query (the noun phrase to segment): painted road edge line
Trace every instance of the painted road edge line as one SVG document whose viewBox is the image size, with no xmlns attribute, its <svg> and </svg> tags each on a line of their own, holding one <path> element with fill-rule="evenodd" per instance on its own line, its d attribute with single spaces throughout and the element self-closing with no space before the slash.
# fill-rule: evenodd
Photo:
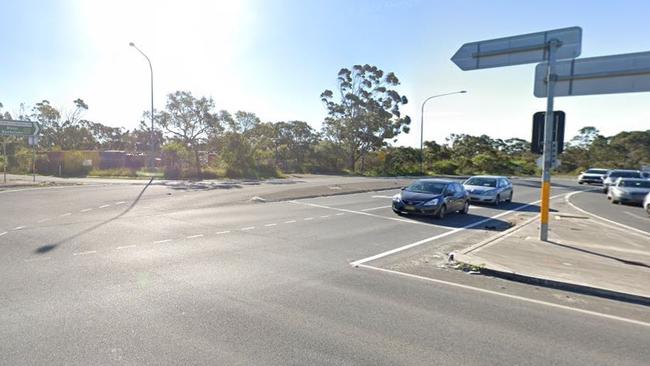
<svg viewBox="0 0 650 366">
<path fill-rule="evenodd" d="M 367 265 L 361 264 L 356 266 L 360 268 L 369 269 L 392 274 L 435 283 L 464 289 L 508 298 L 530 303 L 552 307 L 565 310 L 572 311 L 593 316 L 629 323 L 646 327 L 650 327 L 650 323 L 603 313 L 571 307 L 569 306 L 543 301 L 520 296 L 508 294 L 472 286 L 421 276 Z"/>
<path fill-rule="evenodd" d="M 501 213 L 481 220 L 453 230 L 409 244 L 390 250 L 368 257 L 350 263 L 351 265 L 356 266 L 390 255 L 433 241 L 434 241 L 447 236 L 452 235 L 461 231 L 478 226 L 490 221 L 523 209 L 536 204 L 540 202 L 540 200 L 528 203 L 510 210 Z M 566 193 L 562 193 L 549 198 L 554 199 L 566 195 Z"/>
<path fill-rule="evenodd" d="M 586 191 L 576 191 L 566 195 L 565 200 L 570 206 L 579 211 L 583 213 L 591 216 L 606 222 L 613 224 L 634 232 L 640 234 L 645 237 L 650 236 L 650 232 L 647 232 L 627 225 L 614 221 L 592 213 L 581 208 L 571 202 L 570 199 L 575 195 Z"/>
</svg>

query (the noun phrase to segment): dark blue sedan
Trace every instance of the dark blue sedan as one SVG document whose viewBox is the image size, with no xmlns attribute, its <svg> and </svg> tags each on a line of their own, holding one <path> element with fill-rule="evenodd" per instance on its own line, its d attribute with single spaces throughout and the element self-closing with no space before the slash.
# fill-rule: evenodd
<svg viewBox="0 0 650 366">
<path fill-rule="evenodd" d="M 440 219 L 444 218 L 447 213 L 457 211 L 462 214 L 468 214 L 470 204 L 469 197 L 465 190 L 461 184 L 450 180 L 434 179 L 419 179 L 401 190 L 402 191 L 393 197 L 392 208 L 394 212 L 400 215 L 405 213 L 431 215 Z"/>
</svg>

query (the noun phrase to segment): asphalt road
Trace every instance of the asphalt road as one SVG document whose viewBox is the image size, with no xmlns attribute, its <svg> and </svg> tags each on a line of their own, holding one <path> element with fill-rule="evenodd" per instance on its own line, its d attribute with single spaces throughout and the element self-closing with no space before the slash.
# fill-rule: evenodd
<svg viewBox="0 0 650 366">
<path fill-rule="evenodd" d="M 296 365 L 319 364 L 378 365 L 417 364 L 495 364 L 644 365 L 650 357 L 650 324 L 646 318 L 628 322 L 624 309 L 614 317 L 603 315 L 619 308 L 612 302 L 590 312 L 575 311 L 568 307 L 478 290 L 474 287 L 422 280 L 349 265 L 353 262 L 369 264 L 379 256 L 385 259 L 392 251 L 430 239 L 427 246 L 436 247 L 436 237 L 462 237 L 506 223 L 512 210 L 535 211 L 538 194 L 538 182 L 518 181 L 515 187 L 515 203 L 501 207 L 471 207 L 469 215 L 452 215 L 443 221 L 404 218 L 394 215 L 389 207 L 391 191 L 258 204 L 227 203 L 228 190 L 185 190 L 162 186 L 120 185 L 21 190 L 0 193 L 0 363 L 10 365 L 74 364 L 83 365 L 115 364 Z M 559 182 L 552 194 L 561 196 L 577 188 L 573 184 Z"/>
<path fill-rule="evenodd" d="M 650 217 L 640 205 L 622 204 L 612 204 L 606 197 L 606 195 L 599 191 L 590 191 L 572 195 L 570 202 L 581 209 L 589 213 L 597 215 L 602 218 L 626 225 L 635 229 L 650 233 Z"/>
</svg>

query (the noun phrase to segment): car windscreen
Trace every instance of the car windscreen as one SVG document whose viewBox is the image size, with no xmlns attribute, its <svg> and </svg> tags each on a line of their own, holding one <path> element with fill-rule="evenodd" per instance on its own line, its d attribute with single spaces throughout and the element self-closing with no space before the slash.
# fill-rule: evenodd
<svg viewBox="0 0 650 366">
<path fill-rule="evenodd" d="M 447 184 L 446 183 L 438 182 L 417 181 L 409 185 L 406 189 L 407 191 L 419 193 L 438 194 L 442 194 Z"/>
<path fill-rule="evenodd" d="M 626 180 L 622 180 L 619 184 L 620 187 L 641 188 L 650 188 L 650 181 L 640 181 Z"/>
<path fill-rule="evenodd" d="M 481 178 L 475 177 L 467 180 L 464 184 L 467 185 L 477 186 L 490 187 L 496 187 L 497 181 L 495 178 Z"/>
<path fill-rule="evenodd" d="M 613 171 L 615 172 L 611 172 L 609 176 L 611 177 L 615 177 L 634 178 L 641 178 L 641 176 L 639 172 L 631 172 L 617 171 Z"/>
<path fill-rule="evenodd" d="M 606 174 L 607 172 L 607 170 L 603 169 L 589 169 L 584 173 L 591 174 Z"/>
</svg>

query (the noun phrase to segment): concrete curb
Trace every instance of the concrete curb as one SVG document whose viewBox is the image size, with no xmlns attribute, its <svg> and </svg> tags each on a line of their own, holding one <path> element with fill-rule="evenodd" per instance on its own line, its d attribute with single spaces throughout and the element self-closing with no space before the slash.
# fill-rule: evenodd
<svg viewBox="0 0 650 366">
<path fill-rule="evenodd" d="M 459 263 L 476 267 L 479 267 L 478 271 L 483 275 L 495 277 L 517 282 L 535 285 L 599 297 L 625 302 L 646 306 L 650 306 L 650 297 L 622 292 L 579 284 L 526 275 L 510 271 L 506 267 L 494 266 L 484 263 L 479 263 L 464 255 L 456 254 L 454 260 Z"/>
</svg>

